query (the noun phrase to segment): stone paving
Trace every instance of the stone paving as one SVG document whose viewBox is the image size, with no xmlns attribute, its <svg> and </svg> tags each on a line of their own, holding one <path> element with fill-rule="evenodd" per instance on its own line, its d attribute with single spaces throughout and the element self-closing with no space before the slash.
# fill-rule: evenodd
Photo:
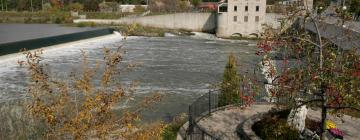
<svg viewBox="0 0 360 140">
<path fill-rule="evenodd" d="M 240 123 L 249 118 L 249 117 L 258 113 L 262 113 L 268 111 L 274 106 L 269 104 L 256 104 L 249 107 L 243 108 L 238 106 L 227 108 L 223 110 L 219 110 L 215 112 L 213 112 L 211 116 L 206 117 L 202 119 L 198 122 L 198 125 L 203 128 L 208 132 L 216 136 L 221 139 L 226 140 L 239 140 L 240 138 L 236 132 L 236 129 Z M 349 116 L 345 115 L 342 120 L 333 116 L 330 116 L 329 119 L 333 120 L 337 125 L 337 127 L 345 133 L 344 140 L 359 140 L 360 136 L 359 130 L 360 130 L 360 118 L 353 118 Z M 312 118 L 320 119 L 320 111 L 316 111 L 309 109 L 308 116 Z"/>
<path fill-rule="evenodd" d="M 341 119 L 337 117 L 330 115 L 329 115 L 328 119 L 330 119 L 335 122 L 336 126 L 345 133 L 344 140 L 359 140 L 360 138 L 360 132 L 359 134 L 360 128 L 360 118 L 356 118 L 345 115 Z M 320 120 L 320 118 L 321 114 L 319 110 L 315 111 L 310 109 L 308 113 L 307 117 L 314 118 L 318 120 Z"/>
<path fill-rule="evenodd" d="M 257 104 L 250 107 L 243 108 L 238 106 L 236 107 L 232 107 L 221 110 L 214 112 L 211 116 L 201 119 L 198 123 L 198 125 L 217 137 L 224 140 L 236 140 L 240 139 L 236 132 L 236 127 L 245 120 L 249 118 L 249 117 L 258 113 L 261 113 L 269 111 L 273 106 L 274 105 L 266 104 Z"/>
</svg>

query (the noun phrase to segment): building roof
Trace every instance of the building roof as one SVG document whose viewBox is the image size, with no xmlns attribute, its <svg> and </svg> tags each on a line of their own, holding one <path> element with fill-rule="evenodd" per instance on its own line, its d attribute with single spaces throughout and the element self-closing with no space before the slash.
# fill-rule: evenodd
<svg viewBox="0 0 360 140">
<path fill-rule="evenodd" d="M 203 2 L 199 4 L 198 7 L 201 8 L 206 8 L 216 10 L 218 5 L 218 3 L 216 2 Z"/>
</svg>

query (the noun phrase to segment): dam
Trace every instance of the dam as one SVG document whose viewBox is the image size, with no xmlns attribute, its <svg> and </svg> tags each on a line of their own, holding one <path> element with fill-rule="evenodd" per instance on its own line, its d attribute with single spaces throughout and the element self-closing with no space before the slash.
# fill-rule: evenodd
<svg viewBox="0 0 360 140">
<path fill-rule="evenodd" d="M 112 33 L 112 30 L 107 28 L 100 28 L 86 27 L 82 28 L 76 27 L 67 27 L 55 24 L 7 24 L 3 23 L 5 24 L 0 24 L 0 55 L 2 55 L 19 52 L 22 48 L 30 49 L 34 49 L 68 42 L 100 36 L 110 34 Z"/>
</svg>

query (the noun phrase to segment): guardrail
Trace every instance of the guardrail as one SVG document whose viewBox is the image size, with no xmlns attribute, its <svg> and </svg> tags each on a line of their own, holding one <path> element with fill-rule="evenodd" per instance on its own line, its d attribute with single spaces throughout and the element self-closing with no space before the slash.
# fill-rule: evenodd
<svg viewBox="0 0 360 140">
<path fill-rule="evenodd" d="M 203 129 L 197 125 L 197 121 L 201 119 L 202 116 L 205 116 L 210 114 L 213 109 L 217 108 L 218 104 L 217 99 L 218 101 L 218 96 L 216 92 L 214 91 L 209 91 L 208 93 L 198 98 L 194 103 L 189 106 L 189 115 L 188 113 L 189 119 L 189 125 L 187 133 L 187 139 L 192 140 L 216 140 L 217 138 Z"/>
<path fill-rule="evenodd" d="M 186 139 L 191 140 L 219 140 L 222 138 L 220 137 L 210 133 L 200 126 L 199 127 L 198 123 L 201 119 L 210 115 L 214 112 L 232 106 L 241 106 L 245 105 L 245 102 L 238 97 L 231 97 L 226 99 L 225 104 L 224 101 L 224 94 L 221 94 L 221 90 L 217 89 L 218 90 L 211 90 L 197 99 L 189 106 L 188 119 L 189 124 L 188 128 L 186 132 Z M 300 97 L 294 97 L 290 95 L 291 96 L 280 96 L 271 100 L 273 100 L 279 104 L 285 104 L 292 100 L 299 98 Z M 266 98 L 264 98 L 268 96 L 265 91 L 262 94 L 258 94 L 253 97 L 256 103 L 261 103 L 268 102 Z M 317 98 L 312 96 L 308 96 L 308 98 Z M 305 95 L 302 96 L 305 97 Z M 229 101 L 231 102 L 226 102 Z"/>
</svg>

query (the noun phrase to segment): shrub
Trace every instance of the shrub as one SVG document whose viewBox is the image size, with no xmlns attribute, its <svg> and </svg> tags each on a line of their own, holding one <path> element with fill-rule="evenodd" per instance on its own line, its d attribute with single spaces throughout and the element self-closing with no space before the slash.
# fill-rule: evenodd
<svg viewBox="0 0 360 140">
<path fill-rule="evenodd" d="M 62 19 L 60 17 L 56 17 L 54 21 L 54 23 L 59 24 L 63 23 L 62 22 Z"/>
<path fill-rule="evenodd" d="M 253 130 L 261 139 L 266 140 L 290 140 L 288 139 L 295 140 L 300 140 L 300 135 L 299 131 L 296 130 L 296 128 L 292 127 L 287 124 L 287 117 L 290 111 L 288 110 L 283 110 L 285 111 L 275 112 L 269 112 L 271 113 L 265 115 L 263 119 L 255 123 L 252 127 Z"/>
<path fill-rule="evenodd" d="M 135 124 L 139 119 L 139 114 L 152 103 L 159 102 L 161 98 L 161 94 L 155 94 L 145 97 L 143 101 L 140 101 L 136 109 L 131 111 L 127 109 L 120 109 L 121 115 L 115 115 L 113 111 L 114 106 L 122 102 L 127 102 L 132 100 L 134 92 L 135 82 L 125 88 L 121 84 L 116 75 L 122 70 L 118 67 L 123 58 L 121 47 L 114 52 L 108 49 L 104 48 L 104 56 L 102 61 L 96 61 L 95 67 L 91 67 L 88 60 L 85 52 L 82 52 L 82 66 L 80 71 L 75 70 L 71 72 L 63 79 L 59 79 L 55 78 L 50 74 L 48 65 L 43 63 L 41 55 L 43 51 L 39 50 L 32 52 L 23 52 L 27 59 L 23 61 L 18 62 L 28 70 L 29 76 L 29 81 L 27 93 L 29 98 L 26 104 L 26 110 L 34 120 L 44 124 L 45 134 L 41 136 L 47 139 L 109 139 L 110 137 L 116 139 L 129 139 L 135 135 L 141 137 L 149 138 L 158 136 L 160 135 L 152 135 L 157 131 L 161 132 L 161 128 L 154 130 L 144 130 Z"/>
<path fill-rule="evenodd" d="M 32 23 L 32 18 L 30 17 L 28 17 L 24 19 L 24 23 Z"/>
<path fill-rule="evenodd" d="M 79 27 L 92 27 L 96 26 L 96 23 L 92 22 L 79 22 L 81 23 L 77 23 L 76 26 Z"/>
<path fill-rule="evenodd" d="M 180 129 L 185 122 L 187 121 L 186 118 L 186 114 L 182 114 L 179 116 L 175 117 L 173 121 L 170 124 L 166 125 L 164 129 L 162 134 L 162 138 L 165 140 L 176 140 L 177 134 Z"/>
<path fill-rule="evenodd" d="M 134 9 L 133 9 L 135 13 L 142 13 L 146 11 L 146 9 L 140 5 L 136 5 Z"/>
<path fill-rule="evenodd" d="M 68 10 L 74 11 L 78 12 L 83 11 L 84 7 L 82 4 L 78 3 L 72 3 L 68 5 Z"/>
<path fill-rule="evenodd" d="M 239 93 L 240 83 L 239 78 L 237 74 L 237 69 L 236 65 L 237 65 L 236 57 L 232 54 L 228 56 L 228 61 L 225 68 L 223 77 L 223 81 L 221 84 L 221 92 L 219 96 L 219 106 L 223 106 L 225 105 L 239 103 L 240 99 Z"/>
</svg>

